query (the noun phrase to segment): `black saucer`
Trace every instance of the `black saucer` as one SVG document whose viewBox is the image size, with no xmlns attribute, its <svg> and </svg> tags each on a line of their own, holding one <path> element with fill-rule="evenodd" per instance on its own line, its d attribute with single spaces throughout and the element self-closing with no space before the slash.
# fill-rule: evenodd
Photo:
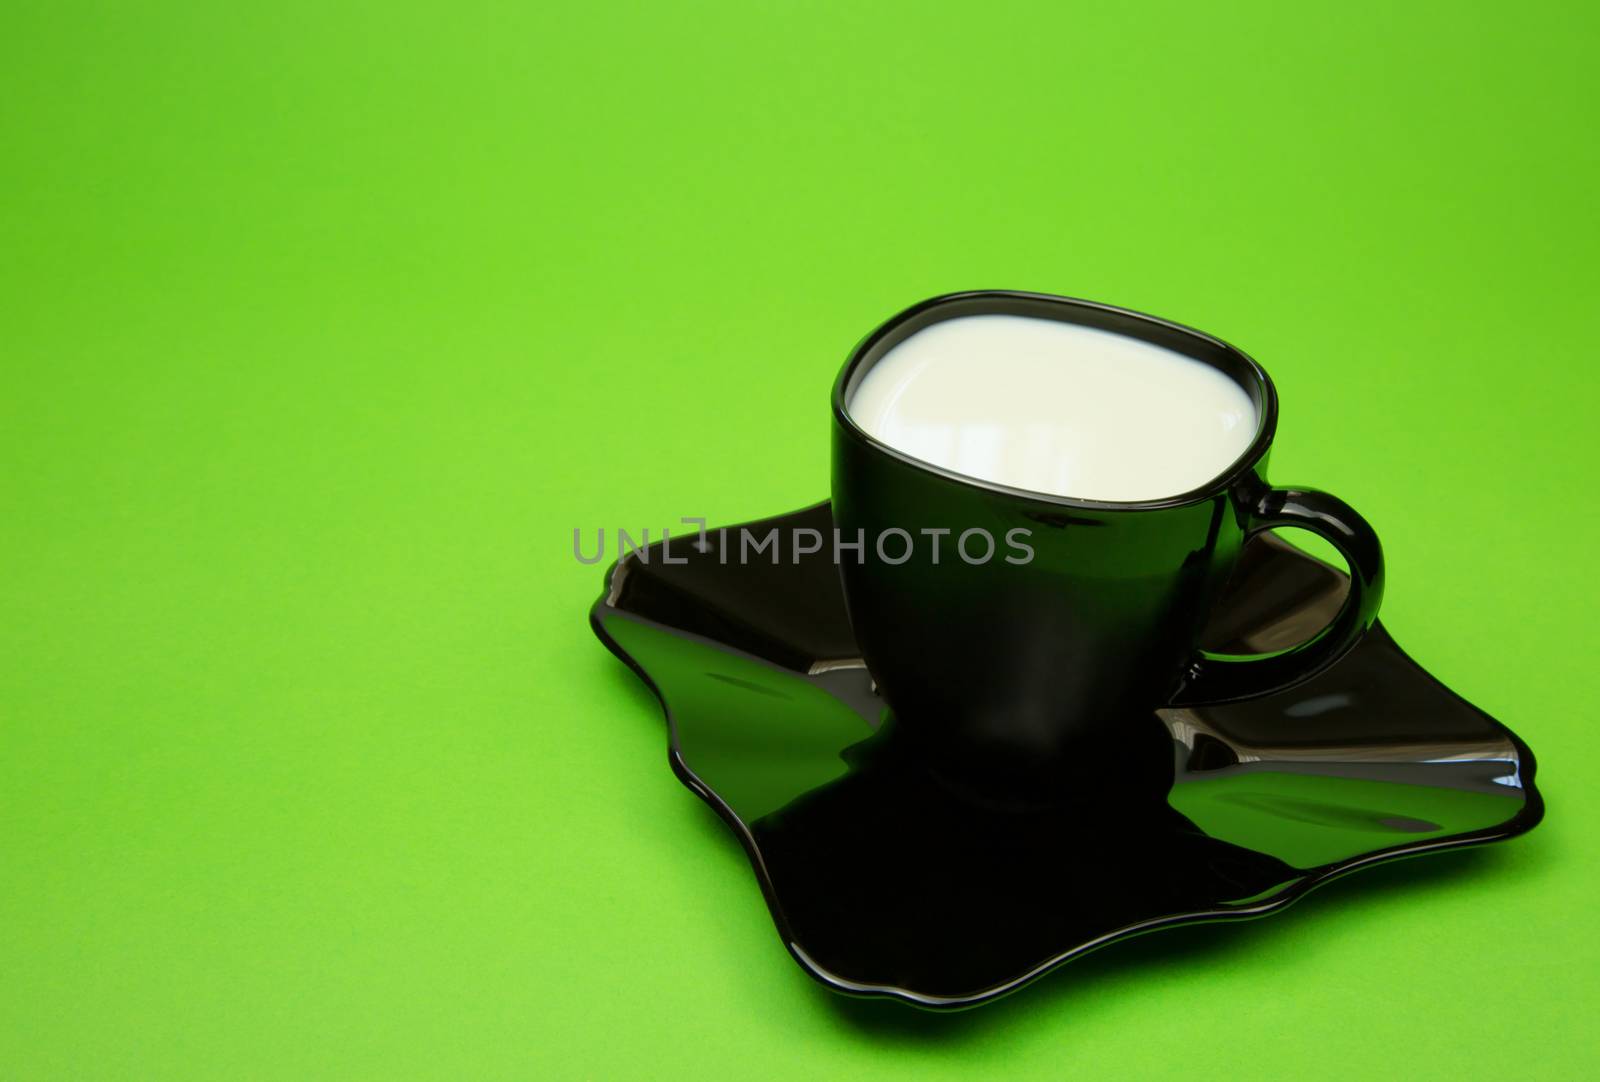
<svg viewBox="0 0 1600 1082">
<path fill-rule="evenodd" d="M 1396 857 L 1499 840 L 1530 830 L 1543 815 L 1531 751 L 1512 732 L 1432 679 L 1378 626 L 1334 669 L 1289 692 L 1226 707 L 1164 711 L 1125 724 L 1113 743 L 1084 751 L 1083 766 L 1050 804 L 1019 806 L 978 798 L 927 770 L 876 697 L 851 637 L 835 567 L 826 552 L 792 563 L 724 563 L 680 538 L 665 564 L 659 544 L 614 566 L 590 620 L 601 640 L 651 685 L 667 711 L 672 769 L 735 830 L 751 860 L 781 936 L 805 971 L 837 991 L 899 998 L 925 1007 L 966 1007 L 1006 993 L 1089 949 L 1154 928 L 1271 913 L 1337 874 Z M 1346 585 L 1343 574 L 1279 541 L 1252 541 L 1205 641 L 1212 649 L 1261 653 L 1297 642 L 1326 624 Z M 832 529 L 825 503 L 749 527 Z"/>
</svg>

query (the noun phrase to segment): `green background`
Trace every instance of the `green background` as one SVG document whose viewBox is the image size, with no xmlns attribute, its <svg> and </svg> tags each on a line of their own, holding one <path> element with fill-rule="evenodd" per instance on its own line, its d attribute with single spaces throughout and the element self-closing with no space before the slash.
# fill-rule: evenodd
<svg viewBox="0 0 1600 1082">
<path fill-rule="evenodd" d="M 1597 275 L 1595 9 L 1582 3 L 585 5 L 455 3 L 87 4 L 10 0 L 0 18 L 0 1077 L 45 1078 L 1267 1077 L 1491 1077 L 1528 1065 L 1547 1078 L 1596 1069 L 1600 775 L 1593 764 Z M 787 959 L 732 838 L 668 772 L 658 707 L 585 626 L 601 570 L 574 562 L 571 530 L 744 520 L 810 503 L 827 492 L 827 389 L 847 348 L 893 310 L 939 291 L 1021 287 L 1102 299 L 1185 321 L 1237 342 L 1275 374 L 1283 404 L 1273 477 L 1339 492 L 1377 525 L 1390 558 L 1385 622 L 1424 665 L 1527 738 L 1540 758 L 1549 820 L 1527 839 L 1356 876 L 1263 923 L 1169 933 L 1100 953 L 997 1005 L 950 1018 L 834 999 Z"/>
</svg>

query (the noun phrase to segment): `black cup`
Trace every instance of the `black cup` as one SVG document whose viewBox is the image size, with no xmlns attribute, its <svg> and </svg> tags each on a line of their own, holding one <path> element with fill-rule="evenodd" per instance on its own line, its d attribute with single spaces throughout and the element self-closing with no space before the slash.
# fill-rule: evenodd
<svg viewBox="0 0 1600 1082">
<path fill-rule="evenodd" d="M 1154 708 L 1237 701 L 1281 690 L 1314 676 L 1348 652 L 1377 617 L 1384 582 L 1379 538 L 1360 515 L 1338 498 L 1315 490 L 1272 488 L 1263 478 L 1278 413 L 1274 385 L 1256 361 L 1214 337 L 1155 317 L 1086 301 L 1007 290 L 943 295 L 905 310 L 872 332 L 851 354 L 833 389 L 833 508 L 841 542 L 864 541 L 859 554 L 842 547 L 841 570 L 850 619 L 865 662 L 902 729 L 946 765 L 974 776 L 1012 780 L 1057 771 L 1134 725 L 1147 725 Z M 1084 500 L 1020 490 L 961 475 L 899 452 L 867 434 L 850 417 L 849 402 L 864 375 L 891 347 L 934 322 L 979 314 L 1006 314 L 1066 321 L 1150 342 L 1214 367 L 1244 388 L 1256 408 L 1259 428 L 1246 453 L 1200 489 L 1161 499 L 1135 502 Z M 1351 591 L 1336 619 L 1313 639 L 1271 655 L 1242 658 L 1217 655 L 1196 646 L 1203 626 L 1248 537 L 1273 527 L 1303 527 L 1335 544 L 1350 565 Z"/>
</svg>

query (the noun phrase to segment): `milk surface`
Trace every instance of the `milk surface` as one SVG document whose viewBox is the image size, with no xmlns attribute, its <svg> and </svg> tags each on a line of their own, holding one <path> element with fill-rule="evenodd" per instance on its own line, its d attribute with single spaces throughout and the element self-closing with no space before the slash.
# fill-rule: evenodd
<svg viewBox="0 0 1600 1082">
<path fill-rule="evenodd" d="M 850 416 L 863 430 L 905 454 L 977 479 L 1042 493 L 1106 501 L 1142 501 L 1174 496 L 1205 485 L 1238 460 L 1254 439 L 1258 416 L 1245 390 L 1213 367 L 1159 346 L 1099 329 L 1047 319 L 1007 315 L 978 315 L 949 319 L 920 330 L 891 349 L 870 369 L 846 406 Z"/>
</svg>

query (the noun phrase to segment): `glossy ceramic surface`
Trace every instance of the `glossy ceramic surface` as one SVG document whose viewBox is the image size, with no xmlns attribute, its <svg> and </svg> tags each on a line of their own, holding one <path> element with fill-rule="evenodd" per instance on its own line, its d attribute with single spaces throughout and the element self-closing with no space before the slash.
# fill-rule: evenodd
<svg viewBox="0 0 1600 1082">
<path fill-rule="evenodd" d="M 1161 710 L 1081 748 L 1074 766 L 1049 801 L 981 798 L 930 768 L 885 710 L 857 653 L 831 554 L 742 564 L 679 539 L 666 564 L 659 544 L 613 568 L 590 618 L 601 640 L 651 685 L 666 707 L 672 769 L 732 827 L 747 851 L 782 939 L 807 973 L 839 992 L 894 997 L 936 1009 L 969 1006 L 1015 989 L 1072 957 L 1122 938 L 1171 925 L 1269 914 L 1334 875 L 1386 859 L 1507 838 L 1530 829 L 1542 815 L 1531 752 L 1513 733 L 1430 677 L 1378 625 L 1339 664 L 1290 691 L 1231 705 Z M 1268 536 L 1248 544 L 1202 641 L 1216 651 L 1267 652 L 1302 640 L 1336 613 L 1348 588 L 1343 574 Z M 747 527 L 831 530 L 828 503 Z"/>
<path fill-rule="evenodd" d="M 1291 687 L 1333 664 L 1357 642 L 1377 617 L 1383 589 L 1382 551 L 1376 534 L 1354 509 L 1325 492 L 1271 488 L 1265 472 L 1277 420 L 1276 392 L 1266 372 L 1243 352 L 1207 334 L 1151 316 L 1093 302 L 1015 291 L 977 291 L 934 298 L 892 317 L 853 350 L 833 391 L 832 505 L 843 539 L 862 541 L 862 549 L 841 559 L 844 589 L 860 652 L 911 740 L 990 788 L 1054 787 L 1053 772 L 1076 759 L 1079 747 L 1170 703 L 1207 704 L 1249 698 Z M 978 315 L 1025 317 L 1093 328 L 1179 353 L 1235 382 L 1255 404 L 1259 426 L 1247 450 L 1231 466 L 1196 489 L 1157 500 L 1112 503 L 1023 491 L 961 475 L 905 455 L 870 436 L 848 415 L 851 396 L 879 359 L 908 337 L 941 321 Z M 1321 535 L 1340 549 L 1356 574 L 1349 602 L 1268 657 L 1246 658 L 1197 649 L 1200 634 L 1249 537 L 1277 526 L 1298 526 Z M 1032 554 L 1020 565 L 1001 555 L 1004 540 L 1025 537 Z M 998 552 L 984 560 L 986 535 Z"/>
</svg>

